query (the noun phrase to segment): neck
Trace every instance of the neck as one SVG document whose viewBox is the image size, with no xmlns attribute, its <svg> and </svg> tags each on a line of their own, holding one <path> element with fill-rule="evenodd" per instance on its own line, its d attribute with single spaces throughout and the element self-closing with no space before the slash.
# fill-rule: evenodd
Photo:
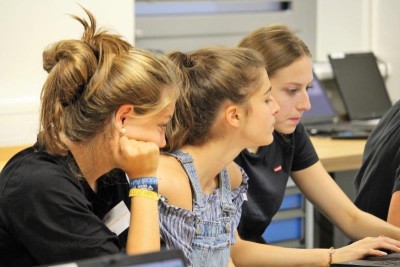
<svg viewBox="0 0 400 267">
<path fill-rule="evenodd" d="M 232 145 L 232 141 L 219 140 L 221 141 L 211 141 L 205 144 L 197 146 L 185 145 L 187 146 L 182 147 L 182 151 L 188 153 L 192 156 L 200 182 L 203 192 L 206 192 L 209 185 L 215 183 L 219 173 L 233 161 L 243 148 L 236 147 Z"/>
<path fill-rule="evenodd" d="M 248 147 L 247 150 L 252 153 L 254 154 L 257 153 L 259 147 Z"/>
<path fill-rule="evenodd" d="M 112 168 L 106 159 L 107 159 L 106 155 L 100 151 L 94 151 L 97 150 L 86 144 L 70 144 L 70 150 L 77 164 L 85 179 L 91 188 L 96 192 L 96 182 L 99 177 L 105 173 L 111 170 Z"/>
</svg>

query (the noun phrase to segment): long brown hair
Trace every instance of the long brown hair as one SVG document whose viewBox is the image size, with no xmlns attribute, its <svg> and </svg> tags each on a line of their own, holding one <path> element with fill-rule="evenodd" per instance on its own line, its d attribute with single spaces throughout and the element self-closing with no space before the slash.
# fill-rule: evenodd
<svg viewBox="0 0 400 267">
<path fill-rule="evenodd" d="M 238 46 L 253 49 L 261 53 L 268 64 L 266 67 L 269 77 L 272 77 L 280 69 L 288 66 L 301 57 L 305 55 L 311 57 L 311 53 L 305 43 L 297 37 L 295 33 L 285 25 L 277 24 L 273 24 L 262 27 L 250 33 L 242 39 Z"/>
<path fill-rule="evenodd" d="M 119 36 L 101 29 L 96 31 L 96 20 L 88 10 L 84 9 L 90 22 L 75 16 L 71 16 L 83 25 L 84 31 L 81 40 L 62 40 L 48 47 L 43 53 L 43 67 L 49 74 L 43 86 L 41 96 L 40 131 L 38 137 L 39 144 L 52 154 L 65 155 L 68 150 L 61 137 L 63 133 L 70 140 L 76 142 L 86 142 L 95 137 L 98 133 L 107 132 L 112 116 L 122 104 L 132 104 L 135 109 L 135 113 L 143 116 L 155 113 L 167 106 L 170 101 L 175 101 L 179 94 L 179 80 L 176 73 L 176 67 L 164 56 L 157 56 L 149 52 L 133 47 Z"/>
<path fill-rule="evenodd" d="M 197 145 L 201 144 L 213 136 L 211 129 L 216 117 L 218 111 L 224 101 L 229 100 L 237 104 L 246 104 L 246 100 L 255 92 L 254 84 L 260 82 L 259 69 L 263 69 L 265 63 L 261 55 L 254 50 L 242 48 L 211 47 L 202 49 L 186 54 L 179 52 L 170 53 L 168 57 L 181 69 L 184 90 L 183 95 L 177 100 L 175 114 L 170 125 L 167 129 L 167 151 L 172 151 L 181 147 L 186 144 Z"/>
</svg>

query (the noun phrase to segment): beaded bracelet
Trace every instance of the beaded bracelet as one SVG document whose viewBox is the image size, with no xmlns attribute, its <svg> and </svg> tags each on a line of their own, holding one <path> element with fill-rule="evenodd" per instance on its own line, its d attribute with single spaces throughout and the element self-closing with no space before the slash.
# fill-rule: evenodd
<svg viewBox="0 0 400 267">
<path fill-rule="evenodd" d="M 141 197 L 158 201 L 159 197 L 157 193 L 155 192 L 143 189 L 132 188 L 134 189 L 130 189 L 129 193 L 129 197 Z"/>
<path fill-rule="evenodd" d="M 142 178 L 131 179 L 130 182 L 130 188 L 132 189 L 134 188 L 147 190 L 158 193 L 158 181 L 156 177 L 140 177 Z"/>
<path fill-rule="evenodd" d="M 330 247 L 329 251 L 328 249 L 329 259 L 328 266 L 330 267 L 333 261 L 333 255 L 335 252 L 335 251 L 334 247 Z"/>
</svg>

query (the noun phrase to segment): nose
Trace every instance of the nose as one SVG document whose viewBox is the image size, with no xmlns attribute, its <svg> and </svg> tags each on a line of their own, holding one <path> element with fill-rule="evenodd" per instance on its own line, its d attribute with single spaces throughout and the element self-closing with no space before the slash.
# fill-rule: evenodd
<svg viewBox="0 0 400 267">
<path fill-rule="evenodd" d="M 271 114 L 275 116 L 278 112 L 280 109 L 280 107 L 277 102 L 273 96 L 270 96 L 271 101 L 272 105 L 271 110 L 272 112 L 273 113 Z"/>
<path fill-rule="evenodd" d="M 304 112 L 307 111 L 311 108 L 311 104 L 309 98 L 308 92 L 305 90 L 303 90 L 301 96 L 300 94 L 300 98 L 297 103 L 296 107 L 299 111 L 300 110 Z"/>
</svg>

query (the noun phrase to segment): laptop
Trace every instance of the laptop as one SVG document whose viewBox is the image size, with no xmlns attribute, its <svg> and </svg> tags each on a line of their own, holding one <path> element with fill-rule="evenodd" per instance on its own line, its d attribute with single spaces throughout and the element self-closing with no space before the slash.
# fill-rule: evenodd
<svg viewBox="0 0 400 267">
<path fill-rule="evenodd" d="M 344 138 L 348 139 L 352 138 L 357 139 L 364 139 L 368 137 L 369 133 L 372 129 L 372 127 L 367 128 L 354 126 L 351 122 L 347 121 L 339 120 L 339 117 L 326 93 L 326 91 L 321 82 L 314 72 L 313 74 L 313 86 L 308 92 L 311 105 L 311 109 L 304 113 L 302 117 L 302 122 L 307 131 L 310 135 L 329 136 L 333 138 Z"/>
<path fill-rule="evenodd" d="M 375 55 L 371 52 L 366 52 L 362 53 L 333 53 L 328 55 L 329 60 L 332 68 L 338 90 L 341 96 L 349 118 L 353 125 L 370 125 L 375 126 L 384 113 L 392 106 L 385 84 L 384 80 L 379 69 Z"/>
<path fill-rule="evenodd" d="M 368 257 L 365 259 L 361 260 L 357 260 L 340 263 L 334 263 L 330 265 L 333 267 L 352 267 L 361 266 L 368 267 L 375 266 L 373 267 L 380 266 L 396 266 L 400 267 L 400 253 L 392 253 L 384 256 Z"/>
<path fill-rule="evenodd" d="M 185 267 L 185 260 L 184 255 L 182 251 L 177 249 L 171 250 L 162 250 L 158 252 L 149 253 L 136 255 L 116 254 L 81 260 L 53 265 L 42 265 L 38 267 L 41 267 L 108 267 Z"/>
</svg>

